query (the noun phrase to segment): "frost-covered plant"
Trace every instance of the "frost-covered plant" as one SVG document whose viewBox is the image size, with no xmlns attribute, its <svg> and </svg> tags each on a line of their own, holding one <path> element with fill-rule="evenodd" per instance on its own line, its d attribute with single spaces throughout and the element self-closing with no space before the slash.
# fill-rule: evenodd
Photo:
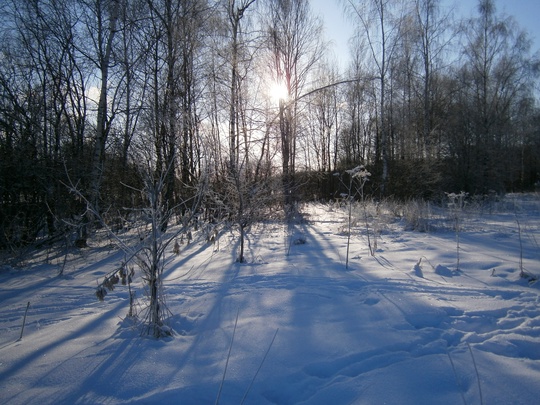
<svg viewBox="0 0 540 405">
<path fill-rule="evenodd" d="M 519 262 L 520 274 L 520 278 L 527 280 L 529 284 L 533 284 L 538 281 L 538 277 L 530 274 L 524 267 L 523 260 L 523 250 L 522 229 L 521 224 L 519 220 L 516 215 L 516 221 L 518 229 L 519 245 L 520 251 Z M 533 234 L 532 236 L 532 240 L 536 241 Z"/>
<path fill-rule="evenodd" d="M 166 232 L 167 222 L 174 214 L 176 207 L 168 207 L 162 198 L 164 193 L 166 172 L 157 177 L 150 169 L 144 176 L 145 184 L 144 188 L 140 191 L 146 204 L 142 211 L 145 229 L 136 245 L 130 245 L 118 237 L 108 225 L 99 212 L 75 186 L 71 186 L 73 192 L 86 202 L 88 209 L 117 245 L 126 255 L 125 264 L 107 275 L 97 287 L 96 296 L 99 300 L 103 300 L 109 291 L 113 291 L 117 284 L 126 282 L 130 290 L 130 315 L 133 315 L 133 299 L 134 295 L 131 289 L 131 278 L 135 275 L 133 270 L 126 270 L 126 264 L 135 261 L 142 272 L 142 277 L 145 282 L 148 305 L 144 321 L 146 328 L 146 334 L 151 335 L 157 338 L 171 334 L 170 329 L 164 325 L 164 321 L 169 312 L 164 300 L 162 277 L 165 263 L 165 254 L 177 240 L 180 235 L 188 232 L 189 228 L 202 200 L 203 190 L 205 183 L 202 177 L 199 187 L 190 203 L 191 207 L 189 219 L 174 232 Z"/>
<path fill-rule="evenodd" d="M 165 233 L 164 223 L 171 217 L 175 207 L 168 208 L 162 199 L 163 192 L 165 187 L 165 176 L 163 175 L 156 179 L 151 176 L 146 177 L 146 186 L 142 192 L 147 202 L 147 206 L 144 210 L 146 219 L 150 226 L 149 232 L 143 242 L 143 246 L 137 249 L 133 253 L 143 274 L 143 278 L 148 288 L 146 292 L 148 297 L 148 309 L 145 319 L 148 335 L 159 337 L 170 334 L 170 330 L 164 326 L 164 320 L 169 312 L 164 300 L 162 275 L 164 270 L 165 255 L 170 246 L 176 241 L 178 236 L 187 232 L 197 209 L 200 205 L 203 193 L 200 189 L 196 194 L 192 206 L 190 219 L 174 233 L 170 234 Z"/>
<path fill-rule="evenodd" d="M 370 235 L 368 219 L 367 214 L 367 210 L 365 198 L 364 193 L 364 187 L 368 180 L 371 175 L 371 173 L 367 171 L 363 165 L 355 168 L 348 172 L 351 176 L 353 183 L 356 187 L 356 191 L 360 193 L 361 202 L 363 207 L 365 224 L 366 228 L 366 233 L 368 241 L 368 246 L 370 250 L 371 255 L 373 256 L 376 249 L 376 238 L 372 246 Z"/>
<path fill-rule="evenodd" d="M 347 193 L 342 193 L 341 197 L 347 200 L 348 204 L 348 225 L 347 240 L 346 263 L 346 268 L 348 269 L 350 242 L 352 222 L 352 208 L 354 200 L 359 194 L 364 208 L 364 217 L 365 217 L 368 242 L 371 254 L 373 255 L 373 250 L 371 244 L 367 219 L 367 211 L 365 206 L 364 191 L 364 187 L 366 183 L 371 175 L 371 173 L 366 170 L 365 166 L 360 165 L 352 169 L 344 171 L 348 176 L 348 183 L 343 179 L 343 175 L 339 173 L 334 174 L 347 189 Z"/>
<path fill-rule="evenodd" d="M 465 200 L 468 195 L 469 194 L 463 191 L 457 194 L 455 193 L 446 193 L 449 200 L 448 206 L 452 214 L 453 219 L 454 223 L 454 227 L 456 236 L 456 245 L 457 263 L 456 270 L 459 271 L 460 269 L 460 241 L 461 219 L 463 211 L 465 204 Z"/>
<path fill-rule="evenodd" d="M 427 232 L 429 229 L 430 207 L 430 203 L 420 200 L 411 200 L 403 204 L 402 215 L 406 225 L 406 230 L 412 230 L 422 232 Z"/>
<path fill-rule="evenodd" d="M 257 221 L 265 219 L 271 215 L 268 209 L 275 201 L 276 195 L 271 191 L 277 189 L 276 180 L 270 177 L 258 177 L 244 165 L 231 167 L 209 191 L 206 196 L 207 202 L 216 209 L 216 215 L 212 218 L 213 222 L 221 223 L 225 227 L 230 227 L 231 230 L 236 229 L 239 235 L 238 251 L 236 262 L 245 263 L 246 259 L 245 255 L 247 235 L 251 226 Z M 209 224 L 205 229 L 207 243 L 219 242 L 219 230 L 216 224 Z"/>
<path fill-rule="evenodd" d="M 127 264 L 124 261 L 120 267 L 107 274 L 104 278 L 102 282 L 98 284 L 95 294 L 99 301 L 104 301 L 105 298 L 109 291 L 114 291 L 116 285 L 120 284 L 128 286 L 130 299 L 130 306 L 129 308 L 128 317 L 135 316 L 134 309 L 134 293 L 131 288 L 131 284 L 135 273 L 133 267 L 128 268 Z"/>
<path fill-rule="evenodd" d="M 522 234 L 521 227 L 519 219 L 516 216 L 516 221 L 518 228 L 518 232 L 520 251 L 520 258 L 519 262 L 520 272 L 520 276 L 521 278 L 525 278 L 526 276 L 523 265 L 523 253 Z"/>
</svg>

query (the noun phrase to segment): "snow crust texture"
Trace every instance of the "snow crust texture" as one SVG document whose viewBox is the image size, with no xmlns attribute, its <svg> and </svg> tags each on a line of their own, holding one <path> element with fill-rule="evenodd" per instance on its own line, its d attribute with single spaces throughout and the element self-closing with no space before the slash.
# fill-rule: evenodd
<svg viewBox="0 0 540 405">
<path fill-rule="evenodd" d="M 334 205 L 313 204 L 303 207 L 304 218 L 288 225 L 270 222 L 252 227 L 247 235 L 247 263 L 235 263 L 238 236 L 233 230 L 220 233 L 219 243 L 211 244 L 197 239 L 166 259 L 165 283 L 173 337 L 158 340 L 142 337 L 135 321 L 126 317 L 129 299 L 127 288 L 120 285 L 100 303 L 94 294 L 97 281 L 120 264 L 124 255 L 103 241 L 84 251 L 65 252 L 52 250 L 29 253 L 23 267 L 0 266 L 0 404 L 15 404 L 229 404 L 535 404 L 540 396 L 540 292 L 533 276 L 540 275 L 540 199 L 538 195 L 511 196 L 513 204 L 506 210 L 464 212 L 457 250 L 456 233 L 433 213 L 428 219 L 434 226 L 427 232 L 405 231 L 403 220 L 380 212 L 370 218 L 371 228 L 366 229 L 361 220 L 353 227 L 348 270 L 345 266 L 347 209 Z M 367 231 L 378 244 L 373 257 L 367 244 Z M 19 340 L 26 303 L 30 302 L 23 338 Z M 144 287 L 139 284 L 137 295 L 141 300 Z M 58 278 L 59 266 L 65 266 L 64 275 Z M 530 277 L 520 277 L 524 268 Z"/>
</svg>

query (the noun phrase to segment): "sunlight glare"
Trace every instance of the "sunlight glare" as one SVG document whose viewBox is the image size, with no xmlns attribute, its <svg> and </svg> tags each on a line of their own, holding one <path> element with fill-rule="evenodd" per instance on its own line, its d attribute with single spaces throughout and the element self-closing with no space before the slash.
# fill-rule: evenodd
<svg viewBox="0 0 540 405">
<path fill-rule="evenodd" d="M 282 100 L 286 100 L 288 97 L 288 93 L 287 88 L 284 83 L 277 82 L 273 82 L 270 88 L 270 96 L 271 100 L 277 104 Z"/>
<path fill-rule="evenodd" d="M 88 89 L 87 96 L 89 100 L 97 105 L 99 103 L 100 93 L 100 89 L 96 86 L 92 86 Z"/>
</svg>

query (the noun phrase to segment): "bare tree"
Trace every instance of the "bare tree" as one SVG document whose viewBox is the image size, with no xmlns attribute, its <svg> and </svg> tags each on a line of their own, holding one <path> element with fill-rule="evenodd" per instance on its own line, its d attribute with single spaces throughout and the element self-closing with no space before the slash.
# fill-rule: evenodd
<svg viewBox="0 0 540 405">
<path fill-rule="evenodd" d="M 478 5 L 478 16 L 468 21 L 464 29 L 464 62 L 459 73 L 459 82 L 465 85 L 460 88 L 459 106 L 466 109 L 462 114 L 462 124 L 466 131 L 461 130 L 461 136 L 468 136 L 467 147 L 461 156 L 460 165 L 466 171 L 463 187 L 466 191 L 476 192 L 492 190 L 503 191 L 509 170 L 500 170 L 501 165 L 506 163 L 513 166 L 512 161 L 519 161 L 519 157 L 510 152 L 516 151 L 515 134 L 513 124 L 517 106 L 531 96 L 531 60 L 528 55 L 530 44 L 525 33 L 519 30 L 512 18 L 498 15 L 494 0 L 479 0 Z"/>
<path fill-rule="evenodd" d="M 150 26 L 147 37 L 150 60 L 151 83 L 150 87 L 151 95 L 149 104 L 147 122 L 153 138 L 157 164 L 157 177 L 163 172 L 167 174 L 164 203 L 170 207 L 177 206 L 187 208 L 182 202 L 190 199 L 190 195 L 185 193 L 190 187 L 177 188 L 178 176 L 182 185 L 188 186 L 196 183 L 197 173 L 200 167 L 197 151 L 200 143 L 198 139 L 197 94 L 198 78 L 197 58 L 202 46 L 205 20 L 210 10 L 206 0 L 191 0 L 187 1 L 169 0 L 147 0 L 150 11 Z M 166 228 L 167 222 L 162 224 Z"/>
<path fill-rule="evenodd" d="M 109 88 L 110 84 L 109 77 L 113 56 L 114 39 L 117 32 L 117 25 L 120 5 L 118 0 L 80 0 L 85 14 L 84 21 L 88 36 L 91 42 L 88 49 L 83 51 L 96 68 L 97 72 L 99 94 L 97 104 L 96 126 L 94 140 L 92 166 L 90 174 L 89 200 L 99 213 L 100 210 L 100 190 L 102 183 L 104 168 L 106 143 L 111 125 L 112 116 L 109 114 L 108 105 Z M 86 226 L 83 226 L 78 245 L 86 245 Z"/>
<path fill-rule="evenodd" d="M 188 233 L 193 223 L 193 219 L 200 207 L 206 182 L 203 180 L 199 183 L 192 202 L 193 209 L 185 217 L 183 223 L 170 233 L 163 232 L 163 223 L 168 220 L 175 207 L 170 207 L 171 212 L 163 210 L 164 204 L 161 200 L 164 195 L 163 190 L 166 180 L 166 172 L 158 178 L 155 177 L 155 170 L 151 170 L 153 165 L 149 163 L 141 168 L 145 186 L 140 190 L 135 190 L 141 193 L 145 206 L 140 210 L 145 224 L 145 230 L 141 232 L 141 241 L 131 245 L 118 238 L 98 211 L 94 209 L 87 199 L 88 206 L 95 216 L 107 230 L 120 249 L 124 251 L 126 259 L 122 266 L 106 275 L 96 289 L 96 295 L 98 299 L 103 300 L 109 291 L 114 290 L 116 284 L 123 278 L 122 284 L 126 284 L 125 278 L 131 279 L 136 273 L 127 270 L 132 261 L 140 268 L 142 277 L 147 287 L 146 293 L 148 300 L 147 310 L 143 316 L 143 333 L 158 338 L 171 335 L 173 331 L 166 325 L 166 320 L 170 314 L 166 304 L 164 291 L 163 278 L 165 267 L 165 258 L 180 234 Z M 72 190 L 82 198 L 86 197 L 72 183 Z M 129 314 L 133 315 L 131 301 Z"/>
<path fill-rule="evenodd" d="M 380 188 L 382 193 L 385 193 L 389 175 L 388 169 L 389 159 L 389 126 L 387 101 L 390 69 L 392 61 L 398 49 L 398 39 L 404 11 L 400 0 L 362 0 L 358 1 L 348 0 L 348 4 L 357 18 L 359 34 L 366 37 L 370 58 L 375 68 L 375 75 L 379 80 L 378 99 L 378 131 L 379 135 L 376 150 L 376 159 L 382 163 L 382 171 Z"/>
<path fill-rule="evenodd" d="M 417 30 L 417 47 L 420 57 L 421 67 L 419 71 L 422 82 L 421 90 L 422 108 L 422 146 L 423 150 L 422 157 L 429 157 L 433 158 L 439 156 L 440 144 L 436 138 L 437 126 L 435 111 L 436 103 L 440 101 L 441 96 L 438 91 L 437 78 L 443 68 L 449 64 L 445 52 L 451 43 L 453 36 L 448 30 L 452 25 L 451 14 L 441 15 L 440 0 L 416 0 L 414 7 Z"/>
<path fill-rule="evenodd" d="M 364 47 L 361 43 L 360 38 L 356 37 L 353 47 L 353 58 L 348 69 L 348 77 L 355 78 L 345 90 L 344 127 L 339 138 L 339 152 L 340 164 L 345 167 L 361 163 L 374 164 L 375 160 L 375 152 L 377 133 L 377 105 L 376 91 L 373 80 L 369 80 L 369 74 L 364 63 L 367 58 L 364 52 Z"/>
<path fill-rule="evenodd" d="M 230 26 L 231 40 L 231 64 L 230 87 L 229 134 L 229 176 L 232 187 L 236 195 L 236 207 L 233 208 L 233 216 L 238 223 L 240 230 L 240 251 L 237 260 L 244 263 L 244 249 L 245 229 L 250 221 L 250 215 L 246 215 L 247 206 L 249 205 L 247 199 L 249 197 L 245 188 L 246 172 L 250 168 L 240 167 L 239 147 L 241 122 L 244 117 L 241 104 L 241 97 L 243 85 L 243 75 L 240 74 L 239 69 L 240 58 L 243 53 L 243 45 L 240 38 L 242 34 L 241 22 L 247 9 L 254 3 L 254 0 L 246 0 L 240 1 L 238 5 L 235 0 L 231 0 L 228 5 L 227 14 Z M 248 154 L 246 153 L 242 162 L 248 164 Z"/>
<path fill-rule="evenodd" d="M 307 101 L 308 105 L 307 109 L 308 119 L 307 127 L 310 134 L 309 146 L 305 146 L 309 149 L 306 153 L 309 155 L 314 154 L 317 165 L 315 167 L 318 171 L 329 172 L 336 169 L 338 156 L 338 142 L 343 116 L 342 108 L 343 102 L 343 94 L 338 86 L 327 86 L 340 81 L 339 74 L 335 66 L 331 66 L 327 63 L 321 65 L 319 72 L 315 76 L 315 81 L 322 89 L 313 93 L 309 96 Z M 311 168 L 309 164 L 307 168 Z"/>
<path fill-rule="evenodd" d="M 2 94 L 2 116 L 0 122 L 5 138 L 5 146 L 2 165 L 6 170 L 2 176 L 5 185 L 0 187 L 5 195 L 0 211 L 2 235 L 19 243 L 28 243 L 33 241 L 45 222 L 50 238 L 58 233 L 56 215 L 64 215 L 74 207 L 65 203 L 65 191 L 57 180 L 63 176 L 63 162 L 82 162 L 87 113 L 85 96 L 86 72 L 77 51 L 75 38 L 77 15 L 72 1 L 62 2 L 49 0 L 41 2 L 6 2 L 2 3 L 3 21 L 2 40 L 2 61 L 0 73 L 0 87 Z M 70 168 L 80 174 L 84 171 L 81 163 Z"/>
<path fill-rule="evenodd" d="M 118 99 L 119 106 L 118 119 L 121 123 L 121 163 L 126 168 L 129 158 L 130 147 L 136 132 L 140 128 L 139 124 L 144 106 L 144 101 L 148 93 L 149 75 L 144 68 L 147 60 L 148 44 L 144 42 L 144 31 L 146 19 L 142 18 L 141 11 L 147 11 L 143 0 L 122 2 L 119 19 L 123 28 L 118 34 L 120 38 L 118 61 L 121 73 L 118 89 L 119 94 Z"/>
<path fill-rule="evenodd" d="M 286 209 L 290 209 L 292 201 L 292 192 L 294 188 L 294 178 L 296 158 L 296 143 L 298 127 L 298 99 L 314 66 L 321 58 L 323 49 L 321 41 L 321 34 L 322 26 L 320 21 L 311 15 L 308 0 L 270 0 L 268 6 L 268 18 L 266 23 L 268 28 L 268 49 L 270 53 L 270 66 L 271 74 L 275 81 L 286 88 L 286 96 L 279 101 L 279 130 L 281 143 L 282 173 L 283 177 L 284 201 Z"/>
</svg>

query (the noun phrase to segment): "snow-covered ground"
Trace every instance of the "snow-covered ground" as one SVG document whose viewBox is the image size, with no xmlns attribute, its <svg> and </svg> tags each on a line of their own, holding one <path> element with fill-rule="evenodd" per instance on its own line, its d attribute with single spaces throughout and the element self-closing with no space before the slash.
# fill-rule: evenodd
<svg viewBox="0 0 540 405">
<path fill-rule="evenodd" d="M 82 251 L 41 251 L 28 256 L 21 267 L 0 266 L 0 404 L 119 404 L 123 403 L 168 404 L 364 404 L 537 404 L 540 397 L 540 285 L 520 277 L 520 268 L 540 277 L 540 197 L 536 194 L 507 196 L 505 200 L 483 210 L 469 209 L 462 213 L 458 272 L 456 236 L 450 215 L 433 207 L 424 212 L 428 232 L 405 231 L 405 223 L 383 209 L 370 219 L 372 245 L 377 244 L 374 256 L 370 255 L 363 219 L 353 229 L 347 270 L 346 266 L 346 208 L 319 204 L 303 206 L 304 219 L 291 226 L 271 222 L 254 226 L 248 234 L 247 263 L 236 263 L 237 234 L 224 232 L 215 245 L 198 240 L 167 258 L 165 285 L 174 336 L 160 340 L 140 337 L 140 332 L 126 316 L 128 309 L 128 288 L 120 285 L 100 303 L 95 296 L 95 288 L 101 277 L 121 264 L 123 254 L 104 241 Z M 19 340 L 26 303 L 30 302 L 23 339 Z M 57 275 L 63 265 L 64 276 Z"/>
</svg>

